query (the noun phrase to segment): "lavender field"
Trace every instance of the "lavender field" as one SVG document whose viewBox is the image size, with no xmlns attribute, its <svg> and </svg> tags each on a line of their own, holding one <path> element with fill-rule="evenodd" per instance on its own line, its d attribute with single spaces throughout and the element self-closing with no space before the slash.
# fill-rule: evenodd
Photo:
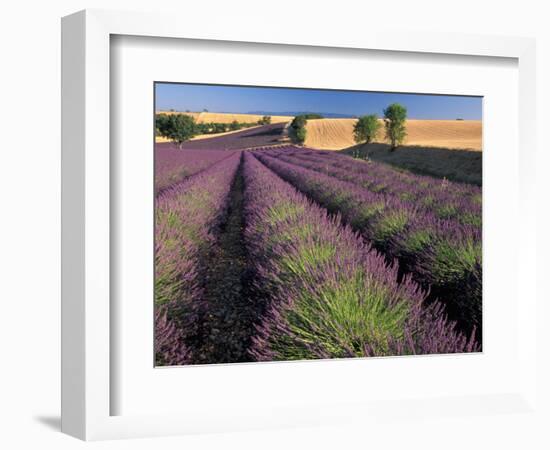
<svg viewBox="0 0 550 450">
<path fill-rule="evenodd" d="M 178 365 L 476 352 L 482 349 L 482 228 L 481 187 L 404 172 L 381 163 L 353 159 L 345 154 L 280 143 L 285 125 L 277 124 L 198 141 L 189 141 L 180 147 L 157 143 L 155 154 L 155 357 L 157 365 Z"/>
<path fill-rule="evenodd" d="M 183 144 L 181 148 L 197 150 L 199 149 L 206 150 L 214 149 L 225 150 L 233 150 L 247 148 L 251 148 L 268 145 L 276 145 L 282 137 L 286 123 L 277 123 L 238 132 L 224 136 L 214 137 L 197 141 L 189 141 Z"/>
<path fill-rule="evenodd" d="M 155 155 L 155 191 L 157 195 L 161 191 L 208 167 L 214 163 L 231 155 L 232 151 L 216 150 L 190 150 L 183 152 L 172 144 L 168 143 L 156 144 Z"/>
</svg>

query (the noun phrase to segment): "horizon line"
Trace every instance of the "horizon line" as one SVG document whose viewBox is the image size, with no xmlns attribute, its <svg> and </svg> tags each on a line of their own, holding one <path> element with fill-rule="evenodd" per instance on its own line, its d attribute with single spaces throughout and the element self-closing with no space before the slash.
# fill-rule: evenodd
<svg viewBox="0 0 550 450">
<path fill-rule="evenodd" d="M 254 112 L 242 112 L 220 111 L 215 111 L 211 110 L 205 111 L 186 111 L 171 109 L 166 110 L 155 110 L 155 114 L 162 113 L 171 113 L 169 112 L 187 114 L 191 113 L 195 114 L 206 113 L 220 114 L 251 115 L 259 116 L 263 115 L 270 116 L 281 116 L 296 117 L 297 115 L 308 114 L 317 114 L 322 115 L 333 114 L 341 117 L 323 117 L 319 119 L 308 119 L 311 120 L 334 119 L 352 119 L 362 117 L 362 116 L 376 114 L 378 118 L 383 119 L 383 116 L 375 113 L 368 113 L 357 115 L 346 115 L 342 113 L 330 113 L 328 112 L 322 113 L 310 111 L 306 112 L 300 112 L 300 114 L 291 114 L 280 112 L 265 112 L 260 113 Z M 436 121 L 434 120 L 449 121 L 482 121 L 482 119 L 466 119 L 458 117 L 445 119 L 435 118 L 423 118 L 407 117 L 406 120 L 429 120 Z"/>
</svg>

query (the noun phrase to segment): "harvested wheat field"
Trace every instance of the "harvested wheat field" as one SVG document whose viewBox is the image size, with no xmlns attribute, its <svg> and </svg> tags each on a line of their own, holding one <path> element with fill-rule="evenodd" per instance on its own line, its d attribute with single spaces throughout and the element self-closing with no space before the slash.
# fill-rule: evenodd
<svg viewBox="0 0 550 450">
<path fill-rule="evenodd" d="M 188 115 L 192 117 L 197 121 L 199 117 L 202 113 L 198 112 L 188 112 L 168 111 L 157 111 L 156 114 L 165 114 L 169 115 L 178 114 L 183 114 Z"/>
<path fill-rule="evenodd" d="M 460 120 L 407 120 L 407 137 L 403 145 L 411 146 L 434 147 L 442 147 L 450 149 L 465 149 L 481 151 L 482 147 L 482 121 Z M 307 121 L 307 136 L 305 146 L 330 150 L 339 150 L 356 145 L 353 135 L 353 129 L 356 119 L 316 119 Z M 384 131 L 382 127 L 376 142 L 384 142 Z"/>
<path fill-rule="evenodd" d="M 194 117 L 197 123 L 230 123 L 234 121 L 241 123 L 255 123 L 263 117 L 262 115 L 248 114 L 204 112 L 173 112 L 159 111 L 156 113 L 173 114 L 185 114 Z M 290 116 L 271 116 L 271 123 L 278 123 L 291 121 L 294 118 Z"/>
</svg>

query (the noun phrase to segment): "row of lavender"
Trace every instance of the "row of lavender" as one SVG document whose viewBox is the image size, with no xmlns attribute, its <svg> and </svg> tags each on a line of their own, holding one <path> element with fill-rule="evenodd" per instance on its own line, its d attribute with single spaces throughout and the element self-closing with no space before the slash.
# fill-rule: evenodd
<svg viewBox="0 0 550 450">
<path fill-rule="evenodd" d="M 444 301 L 450 314 L 466 332 L 477 331 L 477 338 L 481 340 L 481 230 L 479 226 L 441 219 L 428 211 L 419 208 L 395 195 L 376 193 L 350 182 L 343 181 L 329 175 L 294 164 L 269 156 L 265 151 L 256 153 L 260 160 L 284 179 L 334 214 L 341 214 L 344 221 L 358 231 L 390 260 L 398 260 L 402 273 L 410 273 L 415 281 L 426 289 L 431 289 L 432 298 L 438 298 Z"/>
<path fill-rule="evenodd" d="M 161 365 L 177 365 L 191 363 L 193 354 L 186 344 L 186 340 L 196 331 L 202 296 L 199 278 L 201 257 L 215 241 L 215 229 L 224 218 L 228 204 L 228 196 L 241 159 L 241 153 L 236 153 L 212 165 L 207 169 L 165 189 L 156 197 L 155 220 L 155 344 L 156 364 Z"/>
<path fill-rule="evenodd" d="M 220 150 L 180 150 L 174 144 L 166 143 L 162 143 L 155 146 L 155 192 L 156 194 L 194 174 L 206 169 L 213 164 L 221 160 L 230 156 L 233 152 L 229 152 Z"/>
<path fill-rule="evenodd" d="M 244 245 L 248 248 L 250 268 L 255 275 L 255 292 L 264 298 L 265 312 L 259 318 L 250 349 L 251 360 L 276 360 L 475 351 L 478 347 L 473 338 L 468 339 L 447 321 L 439 303 L 425 304 L 425 295 L 411 279 L 406 277 L 398 283 L 397 268 L 388 266 L 383 258 L 365 244 L 361 237 L 324 209 L 313 203 L 248 153 L 244 153 L 245 205 L 246 230 Z M 216 241 L 219 226 L 226 216 L 229 193 L 241 160 L 241 153 L 237 153 L 162 191 L 157 198 L 155 240 L 155 350 L 157 365 L 190 364 L 197 360 L 193 341 L 208 306 L 204 301 L 201 285 L 201 258 Z"/>
<path fill-rule="evenodd" d="M 255 263 L 256 289 L 267 298 L 266 311 L 258 325 L 251 352 L 257 360 L 279 360 L 458 352 L 474 351 L 478 348 L 474 341 L 455 331 L 452 323 L 448 323 L 439 303 L 428 305 L 424 303 L 425 295 L 414 282 L 407 277 L 397 284 L 397 269 L 387 265 L 383 257 L 365 244 L 363 239 L 337 217 L 329 215 L 326 210 L 313 203 L 257 160 L 255 156 L 246 153 L 244 157 L 246 239 L 250 260 Z"/>
<path fill-rule="evenodd" d="M 482 195 L 480 187 L 472 185 L 439 180 L 434 178 L 396 170 L 387 165 L 374 162 L 368 162 L 358 161 L 342 154 L 292 146 L 272 150 L 267 153 L 287 161 L 332 176 L 341 180 L 350 182 L 376 193 L 394 196 L 434 215 L 439 218 L 452 220 L 481 227 L 482 219 L 482 212 L 481 201 Z"/>
</svg>

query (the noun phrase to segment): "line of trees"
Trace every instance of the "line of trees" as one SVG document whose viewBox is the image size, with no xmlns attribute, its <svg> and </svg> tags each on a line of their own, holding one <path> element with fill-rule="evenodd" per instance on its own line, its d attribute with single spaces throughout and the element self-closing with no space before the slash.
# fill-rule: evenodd
<svg viewBox="0 0 550 450">
<path fill-rule="evenodd" d="M 406 107 L 398 103 L 393 103 L 383 110 L 384 117 L 383 118 L 386 138 L 390 143 L 391 151 L 395 150 L 397 146 L 401 145 L 407 135 L 406 128 L 407 111 Z M 357 143 L 361 143 L 370 144 L 377 136 L 382 125 L 379 120 L 377 114 L 372 114 L 359 117 L 354 127 L 354 138 Z"/>
<path fill-rule="evenodd" d="M 324 117 L 319 114 L 309 113 L 295 116 L 290 125 L 289 130 L 289 137 L 294 143 L 302 145 L 305 141 L 307 136 L 307 129 L 306 131 L 307 120 L 312 119 L 321 119 Z"/>
<path fill-rule="evenodd" d="M 242 122 L 234 121 L 230 123 L 219 123 L 215 122 L 207 123 L 197 123 L 194 117 L 184 114 L 165 114 L 161 113 L 155 115 L 155 124 L 157 135 L 164 137 L 177 143 L 180 148 L 184 142 L 197 135 L 222 133 L 230 131 L 234 131 L 259 125 L 266 125 L 271 123 L 271 116 L 264 116 L 256 122 Z"/>
</svg>

